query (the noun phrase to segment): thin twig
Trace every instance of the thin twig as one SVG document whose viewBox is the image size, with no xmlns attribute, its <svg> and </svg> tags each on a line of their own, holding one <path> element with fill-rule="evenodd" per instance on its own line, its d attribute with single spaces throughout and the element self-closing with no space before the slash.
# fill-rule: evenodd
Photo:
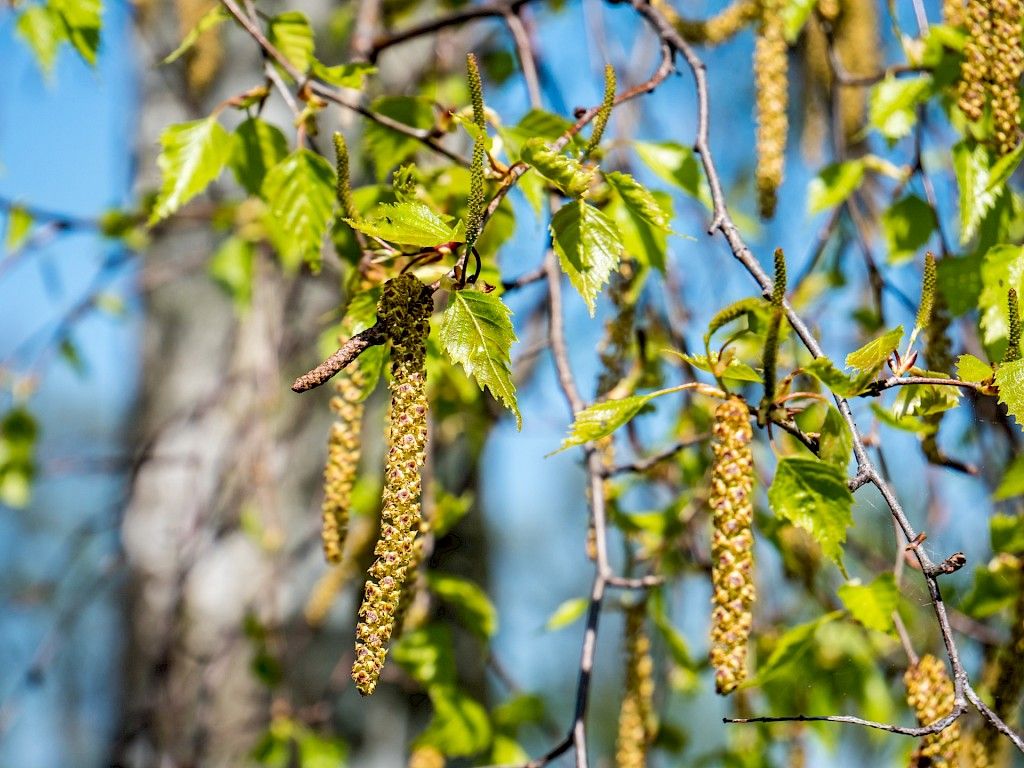
<svg viewBox="0 0 1024 768">
<path fill-rule="evenodd" d="M 351 363 L 369 347 L 382 344 L 387 340 L 387 334 L 378 323 L 354 335 L 340 347 L 337 351 L 313 369 L 299 377 L 294 381 L 291 387 L 292 391 L 299 393 L 321 386 Z"/>
</svg>

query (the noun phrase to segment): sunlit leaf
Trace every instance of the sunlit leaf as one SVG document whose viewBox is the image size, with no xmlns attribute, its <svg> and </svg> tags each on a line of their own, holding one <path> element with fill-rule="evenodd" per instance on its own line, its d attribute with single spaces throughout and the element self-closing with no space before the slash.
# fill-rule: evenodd
<svg viewBox="0 0 1024 768">
<path fill-rule="evenodd" d="M 821 546 L 823 554 L 842 568 L 842 546 L 846 539 L 847 528 L 852 524 L 852 511 L 853 497 L 848 487 L 844 469 L 815 459 L 794 456 L 780 459 L 768 495 L 771 506 L 776 515 L 807 531 Z"/>
<path fill-rule="evenodd" d="M 299 11 L 287 11 L 273 17 L 268 24 L 268 37 L 273 46 L 300 72 L 304 73 L 309 70 L 313 60 L 314 44 L 314 36 L 307 17 Z"/>
<path fill-rule="evenodd" d="M 560 604 L 551 615 L 546 622 L 545 627 L 548 631 L 552 631 L 560 629 L 573 623 L 583 616 L 587 609 L 589 604 L 589 599 L 582 597 L 569 599 Z"/>
<path fill-rule="evenodd" d="M 903 336 L 903 326 L 901 325 L 886 332 L 881 336 L 871 341 L 846 356 L 845 366 L 860 371 L 877 371 L 897 348 Z"/>
<path fill-rule="evenodd" d="M 1019 360 L 1000 365 L 995 374 L 995 382 L 999 391 L 999 402 L 1005 405 L 1009 414 L 1015 418 L 1019 427 L 1024 428 L 1024 360 Z"/>
<path fill-rule="evenodd" d="M 588 191 L 595 174 L 593 170 L 583 168 L 579 161 L 560 152 L 552 151 L 544 139 L 535 138 L 527 141 L 524 145 L 521 153 L 523 161 L 534 167 L 538 172 L 568 196 L 579 197 Z"/>
<path fill-rule="evenodd" d="M 390 242 L 405 245 L 424 247 L 432 247 L 452 242 L 456 236 L 455 230 L 447 224 L 427 206 L 418 202 L 402 202 L 392 204 L 382 203 L 363 219 L 355 220 L 345 219 L 349 225 L 365 234 Z"/>
<path fill-rule="evenodd" d="M 332 221 L 335 198 L 333 168 L 324 158 L 306 149 L 299 149 L 286 157 L 268 171 L 264 180 L 262 191 L 268 205 L 267 223 L 283 264 L 290 269 L 296 269 L 303 260 L 314 268 L 319 268 L 322 243 Z"/>
<path fill-rule="evenodd" d="M 220 175 L 232 152 L 233 144 L 230 134 L 218 123 L 216 114 L 205 119 L 173 125 L 165 129 L 160 140 L 162 150 L 157 160 L 162 176 L 162 183 L 148 223 L 152 225 L 172 214 L 203 190 Z"/>
<path fill-rule="evenodd" d="M 230 167 L 240 185 L 250 194 L 259 194 L 268 170 L 278 164 L 288 153 L 287 139 L 277 127 L 253 116 L 243 122 L 235 129 L 235 146 L 230 159 Z"/>
<path fill-rule="evenodd" d="M 855 620 L 867 627 L 882 632 L 892 632 L 894 628 L 893 614 L 897 607 L 899 599 L 899 593 L 892 573 L 883 573 L 869 584 L 861 584 L 857 581 L 852 581 L 838 587 L 838 595 Z"/>
<path fill-rule="evenodd" d="M 815 214 L 843 203 L 860 185 L 864 177 L 865 169 L 863 161 L 859 160 L 851 160 L 830 165 L 823 169 L 810 183 L 808 190 L 808 206 L 810 214 Z"/>
<path fill-rule="evenodd" d="M 914 195 L 908 195 L 895 203 L 884 211 L 881 217 L 881 225 L 886 243 L 889 263 L 897 264 L 912 260 L 928 242 L 934 230 L 934 218 L 932 210 L 925 201 Z"/>
<path fill-rule="evenodd" d="M 491 637 L 497 632 L 498 623 L 497 612 L 484 590 L 475 584 L 461 577 L 437 572 L 428 572 L 427 579 L 431 591 L 443 601 L 454 606 L 463 623 L 473 632 L 485 640 Z"/>
<path fill-rule="evenodd" d="M 214 29 L 224 22 L 232 18 L 226 8 L 218 3 L 209 9 L 199 20 L 194 27 L 190 30 L 176 49 L 163 59 L 162 64 L 171 64 L 191 49 L 202 35 L 209 30 Z"/>
<path fill-rule="evenodd" d="M 971 354 L 963 354 L 959 356 L 957 363 L 957 376 L 959 380 L 970 382 L 981 382 L 986 381 L 992 378 L 994 374 L 993 367 Z"/>
<path fill-rule="evenodd" d="M 598 209 L 581 200 L 566 203 L 553 217 L 550 225 L 554 246 L 563 269 L 568 275 L 571 282 L 586 302 L 591 315 L 594 315 L 597 297 L 619 263 L 623 246 L 620 236 L 613 222 Z"/>
</svg>

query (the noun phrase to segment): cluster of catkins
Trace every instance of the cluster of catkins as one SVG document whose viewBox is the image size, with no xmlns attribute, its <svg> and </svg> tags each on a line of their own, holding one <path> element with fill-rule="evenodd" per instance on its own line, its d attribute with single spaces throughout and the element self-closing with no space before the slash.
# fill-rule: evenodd
<svg viewBox="0 0 1024 768">
<path fill-rule="evenodd" d="M 646 606 L 641 603 L 626 609 L 625 647 L 626 667 L 625 692 L 620 709 L 616 747 L 616 768 L 643 768 L 647 765 L 646 755 L 656 733 L 656 719 L 654 713 L 654 668 L 650 640 L 644 624 L 645 620 Z"/>
<path fill-rule="evenodd" d="M 1015 148 L 1019 141 L 1021 132 L 1020 111 L 1020 82 L 1024 69 L 1024 46 L 1021 39 L 1021 28 L 1023 12 L 1020 0 L 969 0 L 964 21 L 968 34 L 964 47 L 959 96 L 959 106 L 967 118 L 973 121 L 982 120 L 986 105 L 990 107 L 992 128 L 991 141 L 993 148 L 1002 156 Z"/>
<path fill-rule="evenodd" d="M 330 405 L 336 416 L 329 438 L 327 459 L 324 470 L 324 499 L 322 505 L 322 543 L 326 560 L 333 565 L 341 562 L 344 542 L 347 534 L 351 496 L 360 457 L 360 434 L 364 408 L 362 399 L 365 377 L 357 365 L 353 365 L 339 374 L 335 382 L 336 396 L 331 399 Z"/>
<path fill-rule="evenodd" d="M 389 336 L 391 345 L 391 394 L 388 454 L 386 460 L 380 534 L 375 550 L 376 559 L 369 570 L 356 631 L 356 645 L 352 676 L 358 690 L 365 695 L 374 692 L 398 614 L 404 585 L 416 560 L 416 538 L 420 528 L 421 481 L 420 471 L 424 462 L 427 431 L 426 367 L 426 341 L 433 304 L 430 291 L 412 275 L 402 275 L 384 284 L 377 310 L 378 322 Z"/>
<path fill-rule="evenodd" d="M 716 689 L 721 695 L 733 691 L 746 677 L 747 644 L 752 627 L 752 608 L 755 598 L 753 574 L 752 493 L 754 470 L 751 448 L 752 432 L 747 407 L 741 399 L 733 397 L 720 404 L 714 414 L 714 458 L 709 499 L 713 524 L 712 547 L 712 610 L 710 660 L 715 671 Z"/>
<path fill-rule="evenodd" d="M 931 654 L 926 654 L 906 670 L 904 677 L 908 704 L 914 710 L 918 723 L 923 726 L 933 723 L 951 714 L 954 709 L 954 685 L 947 673 L 945 664 Z M 960 724 L 956 721 L 938 733 L 923 736 L 911 759 L 910 766 L 930 766 L 934 768 L 955 768 L 960 747 Z"/>
</svg>

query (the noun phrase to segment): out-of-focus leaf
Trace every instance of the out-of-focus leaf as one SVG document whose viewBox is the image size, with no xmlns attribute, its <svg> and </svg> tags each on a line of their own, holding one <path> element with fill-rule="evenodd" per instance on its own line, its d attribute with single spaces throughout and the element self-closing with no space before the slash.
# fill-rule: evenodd
<svg viewBox="0 0 1024 768">
<path fill-rule="evenodd" d="M 428 572 L 427 577 L 430 590 L 442 600 L 453 605 L 466 627 L 483 639 L 489 639 L 497 631 L 498 621 L 497 612 L 487 595 L 479 586 L 461 577 L 435 572 Z"/>
<path fill-rule="evenodd" d="M 909 134 L 916 122 L 916 110 L 918 105 L 928 98 L 931 91 L 931 77 L 901 78 L 890 75 L 872 87 L 869 96 L 869 124 L 886 138 L 892 141 L 905 137 Z"/>
<path fill-rule="evenodd" d="M 17 250 L 25 243 L 31 231 L 34 221 L 32 214 L 23 207 L 15 204 L 7 210 L 7 217 L 5 239 L 5 248 L 9 253 Z"/>
<path fill-rule="evenodd" d="M 826 166 L 810 183 L 808 190 L 808 205 L 810 214 L 815 214 L 843 203 L 860 185 L 864 177 L 865 169 L 863 161 L 859 160 L 852 160 Z"/>
<path fill-rule="evenodd" d="M 567 599 L 558 606 L 548 619 L 545 625 L 546 631 L 554 631 L 565 627 L 573 623 L 583 616 L 587 609 L 590 601 L 584 597 Z"/>
<path fill-rule="evenodd" d="M 956 144 L 953 148 L 953 164 L 959 186 L 961 238 L 961 243 L 966 243 L 974 237 L 982 220 L 995 204 L 999 192 L 989 188 L 990 171 L 988 150 L 982 144 L 973 144 L 969 139 Z"/>
<path fill-rule="evenodd" d="M 679 188 L 687 194 L 701 202 L 710 209 L 711 205 L 710 191 L 701 169 L 700 163 L 692 149 L 674 142 L 651 143 L 647 142 L 635 142 L 634 146 L 640 158 L 657 176 Z"/>
<path fill-rule="evenodd" d="M 845 470 L 852 456 L 853 439 L 849 427 L 837 409 L 830 405 L 827 409 L 825 418 L 820 431 L 819 440 L 819 455 L 822 460 Z"/>
<path fill-rule="evenodd" d="M 32 5 L 23 9 L 18 16 L 15 28 L 17 33 L 29 46 L 44 73 L 50 76 L 61 43 L 68 39 L 62 19 L 47 5 Z"/>
<path fill-rule="evenodd" d="M 209 9 L 183 39 L 178 47 L 162 60 L 162 64 L 171 64 L 191 49 L 203 33 L 215 28 L 232 17 L 225 7 L 218 3 Z"/>
<path fill-rule="evenodd" d="M 1024 517 L 1017 515 L 994 514 L 989 520 L 991 546 L 993 551 L 1014 554 L 1024 553 Z M 1012 472 L 1018 476 L 1010 482 L 1014 482 L 1018 485 L 1017 495 L 1024 493 L 1024 456 L 1018 456 L 1008 469 L 1004 477 L 1004 484 Z"/>
<path fill-rule="evenodd" d="M 490 745 L 492 738 L 492 729 L 486 710 L 474 699 L 458 690 L 455 685 L 433 685 L 428 687 L 428 694 L 434 709 L 434 716 L 416 742 L 431 744 L 437 747 L 445 754 L 452 757 L 463 757 L 481 752 Z"/>
<path fill-rule="evenodd" d="M 412 678 L 425 687 L 436 685 L 453 685 L 456 678 L 455 654 L 451 632 L 446 626 L 431 624 L 420 629 L 405 633 L 392 645 L 392 657 Z"/>
<path fill-rule="evenodd" d="M 49 0 L 49 6 L 62 20 L 66 37 L 85 62 L 92 66 L 96 65 L 96 59 L 100 43 L 101 23 L 103 8 L 101 0 Z"/>
<path fill-rule="evenodd" d="M 793 666 L 802 661 L 814 645 L 815 634 L 821 626 L 840 617 L 843 612 L 835 611 L 812 621 L 789 629 L 776 643 L 767 661 L 758 668 L 756 676 L 746 681 L 742 687 L 746 688 L 762 685 L 787 673 Z"/>
<path fill-rule="evenodd" d="M 881 218 L 881 225 L 887 247 L 888 259 L 891 264 L 899 264 L 912 260 L 928 242 L 934 230 L 934 218 L 931 209 L 925 201 L 914 195 L 908 195 L 886 209 Z"/>
<path fill-rule="evenodd" d="M 810 533 L 822 548 L 823 554 L 831 559 L 842 569 L 842 546 L 846 539 L 847 528 L 852 524 L 852 511 L 853 497 L 848 487 L 845 472 L 838 467 L 813 458 L 785 457 L 779 461 L 768 495 L 771 506 L 777 516 L 794 524 Z"/>
<path fill-rule="evenodd" d="M 270 21 L 268 27 L 268 36 L 270 41 L 297 70 L 304 73 L 309 70 L 313 62 L 314 42 L 313 32 L 306 15 L 298 11 L 287 11 L 273 17 Z"/>
<path fill-rule="evenodd" d="M 265 122 L 259 118 L 254 117 L 246 120 L 235 129 L 235 146 L 230 159 L 230 167 L 240 185 L 251 195 L 259 194 L 268 171 L 284 159 L 288 152 L 288 145 L 284 134 L 275 126 Z"/>
<path fill-rule="evenodd" d="M 208 271 L 211 278 L 230 295 L 239 311 L 250 307 L 254 270 L 254 249 L 252 244 L 236 236 L 232 236 L 226 239 L 217 250 L 209 262 Z"/>
<path fill-rule="evenodd" d="M 881 632 L 891 633 L 894 628 L 893 614 L 897 607 L 899 599 L 899 593 L 892 573 L 883 573 L 869 584 L 864 585 L 856 581 L 843 584 L 838 589 L 838 595 L 855 620 L 867 627 Z"/>
<path fill-rule="evenodd" d="M 1014 245 L 999 245 L 987 250 L 981 265 L 981 292 L 977 302 L 980 311 L 983 342 L 989 348 L 1002 347 L 1008 333 L 1008 307 L 1007 298 L 1009 289 L 1014 288 L 1020 295 L 1024 295 L 1024 246 Z"/>
</svg>

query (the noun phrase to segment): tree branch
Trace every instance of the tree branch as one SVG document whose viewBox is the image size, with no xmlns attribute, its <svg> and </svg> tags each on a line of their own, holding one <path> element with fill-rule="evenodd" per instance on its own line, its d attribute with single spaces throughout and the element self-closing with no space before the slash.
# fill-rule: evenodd
<svg viewBox="0 0 1024 768">
<path fill-rule="evenodd" d="M 322 385 L 352 362 L 369 347 L 383 344 L 387 339 L 386 332 L 378 323 L 354 335 L 340 347 L 337 351 L 313 369 L 297 378 L 291 386 L 292 391 L 299 393 L 313 389 Z"/>
</svg>

